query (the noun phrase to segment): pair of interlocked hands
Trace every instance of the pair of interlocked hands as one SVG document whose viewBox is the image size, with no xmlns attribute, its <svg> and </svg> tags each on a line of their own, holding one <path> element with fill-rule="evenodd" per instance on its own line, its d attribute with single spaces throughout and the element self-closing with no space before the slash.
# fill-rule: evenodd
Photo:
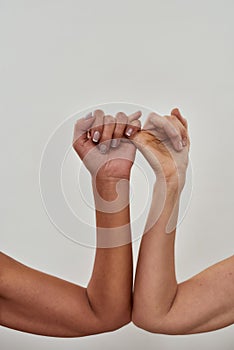
<svg viewBox="0 0 234 350">
<path fill-rule="evenodd" d="M 135 159 L 136 147 L 140 150 L 152 168 L 158 179 L 162 178 L 167 181 L 179 184 L 183 187 L 188 161 L 188 153 L 190 144 L 187 121 L 181 114 L 178 108 L 174 108 L 169 115 L 161 116 L 153 112 L 149 114 L 142 129 L 140 119 L 142 113 L 138 111 L 128 116 L 122 112 L 117 113 L 115 117 L 106 114 L 101 110 L 96 110 L 85 117 L 78 120 L 75 124 L 73 146 L 75 150 L 95 180 L 103 183 L 106 181 L 118 181 L 122 179 L 129 180 L 131 168 Z"/>
</svg>

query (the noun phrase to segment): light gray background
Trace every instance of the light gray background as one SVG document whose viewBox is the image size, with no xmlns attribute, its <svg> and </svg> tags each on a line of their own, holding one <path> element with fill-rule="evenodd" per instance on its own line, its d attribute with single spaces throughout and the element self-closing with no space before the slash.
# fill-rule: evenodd
<svg viewBox="0 0 234 350">
<path fill-rule="evenodd" d="M 187 215 L 179 229 L 177 243 L 177 268 L 179 281 L 187 278 L 217 261 L 233 254 L 233 191 L 234 187 L 233 170 L 234 125 L 233 104 L 234 73 L 233 69 L 234 55 L 233 41 L 234 29 L 233 15 L 234 5 L 232 0 L 218 1 L 151 1 L 111 0 L 87 1 L 22 1 L 0 0 L 1 68 L 1 224 L 1 250 L 26 264 L 51 274 L 85 285 L 91 273 L 94 251 L 71 242 L 59 234 L 46 215 L 41 200 L 38 181 L 39 163 L 45 143 L 52 132 L 67 116 L 89 106 L 110 101 L 123 101 L 146 105 L 164 114 L 177 105 L 189 121 L 192 142 L 191 155 L 194 171 L 192 200 Z M 231 350 L 234 342 L 233 327 L 201 335 L 179 336 L 152 335 L 129 325 L 116 332 L 78 339 L 55 339 L 26 334 L 4 328 L 0 329 L 1 349 L 127 349 L 131 348 L 140 349 L 217 349 Z M 134 243 L 135 261 L 138 246 Z"/>
</svg>

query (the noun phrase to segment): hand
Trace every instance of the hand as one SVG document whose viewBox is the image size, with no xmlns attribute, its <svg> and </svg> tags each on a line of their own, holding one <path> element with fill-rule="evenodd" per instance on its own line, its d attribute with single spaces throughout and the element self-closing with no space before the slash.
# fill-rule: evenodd
<svg viewBox="0 0 234 350">
<path fill-rule="evenodd" d="M 180 183 L 183 187 L 188 161 L 188 154 L 190 143 L 187 127 L 187 123 L 186 119 L 182 117 L 179 110 L 176 108 L 171 111 L 171 115 L 162 117 L 155 113 L 151 113 L 148 117 L 142 131 L 140 131 L 131 137 L 132 140 L 136 146 L 143 154 L 159 178 L 163 177 L 167 181 L 173 181 L 178 178 L 180 179 Z"/>
<path fill-rule="evenodd" d="M 73 146 L 75 150 L 84 163 L 87 168 L 90 172 L 93 178 L 103 183 L 113 181 L 117 182 L 121 179 L 125 179 L 129 180 L 131 168 L 135 158 L 136 149 L 133 143 L 127 139 L 129 136 L 133 136 L 140 129 L 140 123 L 139 119 L 141 115 L 140 111 L 133 114 L 128 117 L 122 112 L 117 113 L 116 117 L 109 115 L 105 115 L 103 111 L 97 109 L 93 114 L 89 114 L 84 118 L 79 119 L 75 125 L 74 134 Z"/>
</svg>

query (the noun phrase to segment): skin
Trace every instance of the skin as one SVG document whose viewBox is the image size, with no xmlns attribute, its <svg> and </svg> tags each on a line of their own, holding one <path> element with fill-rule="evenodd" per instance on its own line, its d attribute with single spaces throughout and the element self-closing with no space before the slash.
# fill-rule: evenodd
<svg viewBox="0 0 234 350">
<path fill-rule="evenodd" d="M 134 145 L 126 140 L 125 133 L 128 129 L 132 129 L 132 136 L 139 129 L 140 125 L 138 119 L 142 113 L 138 112 L 128 118 L 125 114 L 119 113 L 115 118 L 104 115 L 103 111 L 97 110 L 94 115 L 79 120 L 75 126 L 73 147 L 90 172 L 94 191 L 94 198 L 96 206 L 97 246 L 93 272 L 87 288 L 63 280 L 28 267 L 0 252 L 0 322 L 3 326 L 26 332 L 55 337 L 76 337 L 112 331 L 125 325 L 131 321 L 132 295 L 132 253 L 130 223 L 128 182 L 136 150 Z M 112 148 L 110 142 L 111 138 L 124 138 L 126 142 L 120 142 L 117 148 Z M 107 154 L 100 153 L 100 146 L 104 142 L 109 150 Z M 92 138 L 96 130 L 100 131 L 100 138 L 98 142 L 93 142 Z M 116 240 L 115 231 L 121 230 L 121 240 Z M 106 209 L 114 202 L 113 209 L 111 213 Z M 119 159 L 125 153 L 127 159 Z"/>
<path fill-rule="evenodd" d="M 184 185 L 188 160 L 189 140 L 186 121 L 181 115 L 178 109 L 173 109 L 170 116 L 161 117 L 152 112 L 141 132 L 138 119 L 142 113 L 138 112 L 128 118 L 120 112 L 115 119 L 111 116 L 105 116 L 103 111 L 95 111 L 93 117 L 89 116 L 78 121 L 74 131 L 74 148 L 91 174 L 96 210 L 97 236 L 97 247 L 93 272 L 87 289 L 28 267 L 0 252 L 0 325 L 27 332 L 55 337 L 76 337 L 115 330 L 128 323 L 132 319 L 137 326 L 154 333 L 177 334 L 186 334 L 210 331 L 230 325 L 234 322 L 234 256 L 214 265 L 179 285 L 176 280 L 174 261 L 174 246 L 179 199 Z M 140 249 L 134 291 L 134 302 L 132 310 L 132 258 L 129 201 L 129 181 L 131 168 L 135 157 L 135 146 L 139 148 L 148 161 L 157 176 L 157 181 L 154 187 L 151 207 Z M 132 142 L 128 142 L 126 136 L 130 138 Z M 112 145 L 113 139 L 118 141 Z M 128 134 L 130 128 L 132 133 Z"/>
<path fill-rule="evenodd" d="M 157 178 L 153 192 L 152 203 L 141 244 L 135 280 L 132 319 L 135 325 L 152 333 L 177 334 L 187 334 L 212 331 L 230 325 L 234 323 L 234 255 L 210 267 L 184 282 L 178 284 L 176 279 L 174 255 L 174 247 L 180 195 L 184 184 L 188 160 L 189 140 L 186 120 L 181 115 L 178 109 L 173 109 L 170 116 L 161 117 L 153 113 L 149 116 L 143 130 L 132 138 L 135 144 L 141 151 L 154 171 Z"/>
</svg>

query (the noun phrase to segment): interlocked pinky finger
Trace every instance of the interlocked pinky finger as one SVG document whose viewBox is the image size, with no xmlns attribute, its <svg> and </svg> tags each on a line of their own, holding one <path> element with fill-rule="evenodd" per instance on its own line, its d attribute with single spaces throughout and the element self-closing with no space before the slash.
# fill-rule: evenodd
<svg viewBox="0 0 234 350">
<path fill-rule="evenodd" d="M 94 121 L 94 116 L 93 118 L 92 113 L 90 113 L 85 117 L 78 120 L 77 121 L 74 127 L 73 141 L 73 145 L 78 142 L 82 143 L 83 142 L 87 139 L 89 129 L 92 125 Z"/>
</svg>

